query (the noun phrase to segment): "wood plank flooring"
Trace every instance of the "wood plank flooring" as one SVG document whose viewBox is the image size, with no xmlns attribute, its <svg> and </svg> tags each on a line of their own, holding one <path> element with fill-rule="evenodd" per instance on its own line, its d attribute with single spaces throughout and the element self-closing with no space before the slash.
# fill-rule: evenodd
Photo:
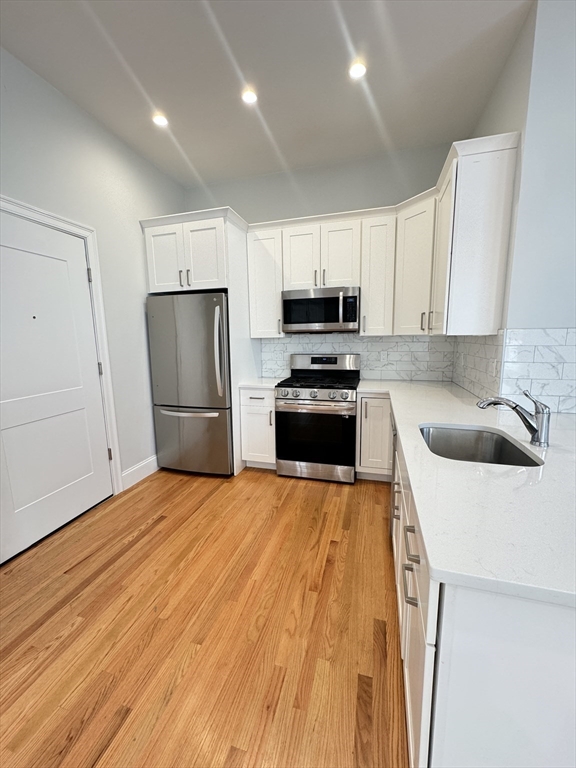
<svg viewBox="0 0 576 768">
<path fill-rule="evenodd" d="M 408 766 L 403 691 L 391 547 L 388 538 L 389 485 L 361 480 L 351 486 L 278 477 L 269 471 L 248 469 L 232 480 L 161 471 L 91 511 L 1 568 L 0 765 L 4 768 L 391 768 Z"/>
</svg>

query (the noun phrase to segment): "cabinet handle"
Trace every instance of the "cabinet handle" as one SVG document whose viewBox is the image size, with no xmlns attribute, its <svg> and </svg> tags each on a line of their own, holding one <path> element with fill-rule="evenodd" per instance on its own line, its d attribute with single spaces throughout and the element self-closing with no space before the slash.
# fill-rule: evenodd
<svg viewBox="0 0 576 768">
<path fill-rule="evenodd" d="M 368 402 L 366 399 L 364 402 L 364 418 L 367 419 L 368 417 Z"/>
<path fill-rule="evenodd" d="M 272 422 L 273 415 L 272 417 L 273 412 L 274 411 L 270 410 L 269 415 L 269 426 L 273 426 L 273 420 Z"/>
<path fill-rule="evenodd" d="M 280 335 L 282 331 L 281 326 L 281 320 L 279 317 L 278 322 L 278 332 Z"/>
<path fill-rule="evenodd" d="M 317 278 L 318 276 L 318 271 L 316 268 L 314 271 L 314 284 L 316 288 L 318 284 Z"/>
<path fill-rule="evenodd" d="M 421 315 L 421 319 L 420 328 L 423 332 L 424 331 L 426 330 L 425 324 L 426 312 L 422 312 Z"/>
<path fill-rule="evenodd" d="M 408 538 L 409 533 L 415 534 L 416 531 L 414 526 L 410 525 L 404 525 L 404 537 L 407 559 L 413 563 L 420 564 L 421 560 L 419 555 L 411 553 Z"/>
<path fill-rule="evenodd" d="M 417 598 L 408 595 L 408 590 L 406 572 L 413 572 L 413 566 L 408 564 L 402 564 L 402 574 L 403 582 L 404 598 L 406 603 L 414 607 L 418 607 L 418 602 Z"/>
<path fill-rule="evenodd" d="M 363 318 L 363 329 L 362 329 L 365 334 L 366 330 L 366 315 L 364 315 Z"/>
<path fill-rule="evenodd" d="M 186 272 L 187 282 L 188 286 L 191 286 L 191 281 L 190 276 L 191 278 L 191 273 L 190 269 L 187 269 Z"/>
<path fill-rule="evenodd" d="M 434 313 L 432 309 L 428 314 L 428 330 L 432 331 L 432 319 Z"/>
<path fill-rule="evenodd" d="M 326 283 L 326 269 L 323 269 L 323 284 L 325 287 Z"/>
<path fill-rule="evenodd" d="M 179 281 L 180 287 L 184 287 L 183 278 L 183 270 L 179 270 Z"/>
<path fill-rule="evenodd" d="M 392 515 L 393 519 L 400 520 L 400 514 L 395 514 L 395 512 L 393 512 Z M 400 508 L 398 505 L 394 505 L 393 509 L 399 512 Z"/>
<path fill-rule="evenodd" d="M 265 398 L 264 396 L 260 397 L 253 396 L 249 396 L 249 399 L 254 400 L 264 400 Z"/>
</svg>

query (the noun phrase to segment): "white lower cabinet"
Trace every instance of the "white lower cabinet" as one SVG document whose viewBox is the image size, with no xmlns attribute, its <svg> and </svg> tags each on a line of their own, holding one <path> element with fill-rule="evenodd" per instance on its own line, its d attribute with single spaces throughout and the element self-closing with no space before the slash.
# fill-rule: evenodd
<svg viewBox="0 0 576 768">
<path fill-rule="evenodd" d="M 575 609 L 569 607 L 438 582 L 430 578 L 427 556 L 400 438 L 398 434 L 392 491 L 391 514 L 400 506 L 400 521 L 394 520 L 392 530 L 398 601 L 410 767 L 418 768 L 558 768 L 576 765 L 576 748 L 574 680 Z"/>
<path fill-rule="evenodd" d="M 358 471 L 373 474 L 391 475 L 392 470 L 392 439 L 390 421 L 390 397 L 378 396 L 361 396 L 359 400 L 359 408 L 357 418 L 359 423 L 357 469 Z"/>
<path fill-rule="evenodd" d="M 241 423 L 242 445 L 242 459 L 249 463 L 262 464 L 274 466 L 276 461 L 275 448 L 275 414 L 274 391 L 262 389 L 241 389 Z"/>
</svg>

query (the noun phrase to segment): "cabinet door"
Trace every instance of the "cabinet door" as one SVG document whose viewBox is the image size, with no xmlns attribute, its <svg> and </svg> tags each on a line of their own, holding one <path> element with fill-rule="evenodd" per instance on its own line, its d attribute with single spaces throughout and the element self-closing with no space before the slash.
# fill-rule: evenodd
<svg viewBox="0 0 576 768">
<path fill-rule="evenodd" d="M 273 408 L 257 406 L 241 406 L 242 457 L 243 461 L 249 461 L 274 464 L 276 460 L 275 453 L 275 412 Z"/>
<path fill-rule="evenodd" d="M 283 284 L 284 290 L 305 290 L 320 287 L 320 224 L 306 226 L 285 228 L 282 232 L 283 252 Z"/>
<path fill-rule="evenodd" d="M 252 338 L 265 338 L 280 337 L 284 335 L 281 331 L 282 317 L 282 303 L 281 299 L 282 283 L 282 240 L 281 229 L 268 231 L 252 232 L 248 234 L 248 260 L 249 282 L 250 326 Z"/>
<path fill-rule="evenodd" d="M 428 754 L 434 673 L 435 646 L 426 644 L 420 613 L 418 607 L 407 604 L 404 619 L 405 630 L 404 641 L 404 672 L 407 728 L 410 763 L 411 768 L 426 768 L 428 764 Z M 410 596 L 416 596 L 416 587 L 412 572 L 405 573 Z"/>
<path fill-rule="evenodd" d="M 361 320 L 360 331 L 361 335 L 372 336 L 393 335 L 394 272 L 396 227 L 396 216 L 382 216 L 362 220 L 361 296 L 360 300 Z"/>
<path fill-rule="evenodd" d="M 454 160 L 448 173 L 440 189 L 437 200 L 434 254 L 430 311 L 428 321 L 428 328 L 432 334 L 445 334 L 447 322 L 448 288 L 450 273 L 454 212 L 457 160 Z"/>
<path fill-rule="evenodd" d="M 224 224 L 223 219 L 210 219 L 212 220 L 188 222 L 183 225 L 184 248 L 186 263 L 186 288 L 199 289 L 213 289 L 226 287 L 226 258 Z"/>
<path fill-rule="evenodd" d="M 182 224 L 174 224 L 145 228 L 145 239 L 149 285 L 149 293 L 157 292 L 183 290 L 185 285 L 185 263 Z"/>
<path fill-rule="evenodd" d="M 377 398 L 361 397 L 362 421 L 360 455 L 361 468 L 377 469 L 384 474 L 390 473 L 392 469 L 392 461 L 390 417 L 390 400 L 386 398 Z"/>
<path fill-rule="evenodd" d="M 430 297 L 430 290 L 433 246 L 435 199 L 431 197 L 413 204 L 399 212 L 397 218 L 397 240 L 394 319 L 394 335 L 417 335 L 428 334 L 427 325 Z"/>
<path fill-rule="evenodd" d="M 321 224 L 321 287 L 347 287 L 358 286 L 360 282 L 361 225 L 360 220 Z"/>
</svg>

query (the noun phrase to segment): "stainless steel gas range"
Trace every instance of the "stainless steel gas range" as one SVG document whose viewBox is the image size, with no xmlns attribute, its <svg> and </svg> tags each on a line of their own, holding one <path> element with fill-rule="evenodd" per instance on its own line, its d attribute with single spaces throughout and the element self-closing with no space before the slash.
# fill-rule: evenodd
<svg viewBox="0 0 576 768">
<path fill-rule="evenodd" d="M 356 432 L 356 392 L 359 382 L 360 355 L 311 355 L 291 355 L 291 376 L 277 384 L 275 389 L 277 474 L 350 483 L 355 482 Z"/>
</svg>

